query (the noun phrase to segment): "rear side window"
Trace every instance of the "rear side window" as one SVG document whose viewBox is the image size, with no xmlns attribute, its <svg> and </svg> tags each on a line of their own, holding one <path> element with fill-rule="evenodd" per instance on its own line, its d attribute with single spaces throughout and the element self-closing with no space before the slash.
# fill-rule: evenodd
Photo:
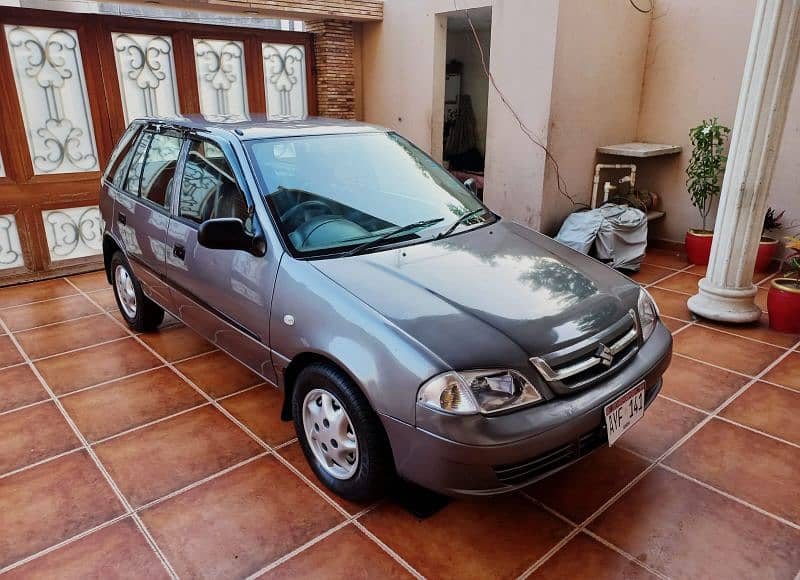
<svg viewBox="0 0 800 580">
<path fill-rule="evenodd" d="M 154 203 L 165 207 L 169 206 L 171 191 L 177 163 L 183 139 L 177 136 L 168 134 L 154 134 L 150 141 L 141 170 L 139 189 L 140 196 Z"/>
<path fill-rule="evenodd" d="M 231 166 L 218 146 L 204 141 L 192 141 L 188 152 L 181 184 L 179 215 L 198 224 L 212 218 L 235 217 L 241 219 L 246 226 L 250 226 L 249 207 L 245 196 L 238 185 Z"/>
<path fill-rule="evenodd" d="M 117 147 L 112 155 L 110 163 L 106 173 L 105 178 L 109 180 L 117 187 L 121 187 L 124 181 L 129 162 L 134 150 L 137 138 L 141 129 L 141 125 L 131 125 L 126 131 L 118 143 Z"/>
<path fill-rule="evenodd" d="M 153 133 L 148 132 L 144 132 L 139 139 L 134 150 L 131 162 L 128 170 L 123 189 L 135 196 L 139 196 L 139 191 L 144 165 L 144 160 L 150 143 L 153 137 Z"/>
</svg>

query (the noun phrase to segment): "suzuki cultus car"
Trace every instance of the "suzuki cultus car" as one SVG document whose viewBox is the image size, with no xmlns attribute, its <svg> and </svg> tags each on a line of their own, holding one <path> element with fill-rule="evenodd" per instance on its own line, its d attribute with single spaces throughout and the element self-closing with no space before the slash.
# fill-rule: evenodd
<svg viewBox="0 0 800 580">
<path fill-rule="evenodd" d="M 263 118 L 236 122 L 193 117 L 168 120 L 144 119 L 133 122 L 117 145 L 101 184 L 105 266 L 123 317 L 136 331 L 154 331 L 167 311 L 284 392 L 283 419 L 293 421 L 305 455 L 319 478 L 334 492 L 351 499 L 375 498 L 397 476 L 445 494 L 494 494 L 522 487 L 617 439 L 638 420 L 655 397 L 671 355 L 671 337 L 647 292 L 623 275 L 528 228 L 496 215 L 448 172 L 398 133 L 374 126 L 330 120 L 270 122 Z"/>
</svg>

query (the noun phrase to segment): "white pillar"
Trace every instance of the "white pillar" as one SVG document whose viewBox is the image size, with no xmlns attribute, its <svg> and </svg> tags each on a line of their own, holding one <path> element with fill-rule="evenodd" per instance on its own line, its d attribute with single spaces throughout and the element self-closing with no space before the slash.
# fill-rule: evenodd
<svg viewBox="0 0 800 580">
<path fill-rule="evenodd" d="M 800 48 L 800 0 L 758 0 L 727 162 L 716 220 L 710 260 L 706 275 L 699 283 L 699 292 L 688 300 L 688 308 L 697 315 L 719 321 L 739 323 L 757 321 L 762 314 L 754 299 L 757 289 L 752 282 L 756 254 L 766 211 L 770 184 L 794 80 Z"/>
</svg>

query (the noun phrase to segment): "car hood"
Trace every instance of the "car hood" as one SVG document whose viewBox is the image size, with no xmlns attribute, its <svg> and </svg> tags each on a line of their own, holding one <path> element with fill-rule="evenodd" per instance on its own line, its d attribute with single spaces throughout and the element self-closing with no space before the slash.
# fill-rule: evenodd
<svg viewBox="0 0 800 580">
<path fill-rule="evenodd" d="M 439 240 L 354 256 L 312 261 L 315 267 L 424 345 L 454 368 L 474 368 L 508 365 L 515 367 L 527 364 L 528 357 L 560 349 L 596 333 L 617 321 L 636 305 L 638 286 L 629 279 L 597 261 L 570 249 L 541 234 L 517 224 L 501 220 L 496 223 Z"/>
</svg>

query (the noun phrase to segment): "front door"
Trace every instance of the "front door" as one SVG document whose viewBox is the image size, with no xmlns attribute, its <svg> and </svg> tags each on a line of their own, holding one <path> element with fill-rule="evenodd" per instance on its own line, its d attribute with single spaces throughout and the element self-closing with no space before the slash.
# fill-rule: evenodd
<svg viewBox="0 0 800 580">
<path fill-rule="evenodd" d="M 173 217 L 170 221 L 166 249 L 167 276 L 177 313 L 186 324 L 215 344 L 269 380 L 274 381 L 275 377 L 268 348 L 269 310 L 277 265 L 269 252 L 265 257 L 257 257 L 245 251 L 209 249 L 197 244 L 197 229 L 207 219 L 227 217 L 240 218 L 251 233 L 260 228 L 251 199 L 240 185 L 246 182 L 228 144 L 192 137 L 188 143 L 177 203 L 173 204 Z"/>
</svg>

